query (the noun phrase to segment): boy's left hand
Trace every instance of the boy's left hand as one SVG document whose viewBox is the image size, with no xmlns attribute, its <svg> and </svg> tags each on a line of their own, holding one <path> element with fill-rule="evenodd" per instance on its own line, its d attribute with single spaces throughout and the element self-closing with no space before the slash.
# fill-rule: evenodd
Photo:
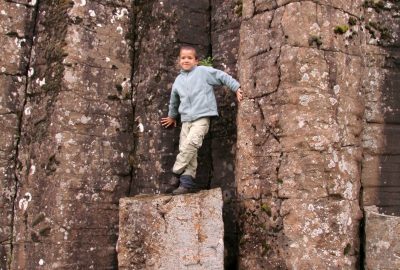
<svg viewBox="0 0 400 270">
<path fill-rule="evenodd" d="M 236 92 L 237 101 L 240 103 L 243 99 L 243 92 L 240 87 Z"/>
</svg>

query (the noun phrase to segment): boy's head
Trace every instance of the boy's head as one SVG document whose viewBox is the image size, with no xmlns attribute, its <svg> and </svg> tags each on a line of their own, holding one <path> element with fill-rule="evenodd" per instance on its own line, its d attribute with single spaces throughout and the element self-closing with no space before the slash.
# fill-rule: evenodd
<svg viewBox="0 0 400 270">
<path fill-rule="evenodd" d="M 197 54 L 196 49 L 190 46 L 184 46 L 180 48 L 179 59 L 179 65 L 183 70 L 188 71 L 192 69 L 193 67 L 197 66 L 198 62 L 198 58 Z"/>
</svg>

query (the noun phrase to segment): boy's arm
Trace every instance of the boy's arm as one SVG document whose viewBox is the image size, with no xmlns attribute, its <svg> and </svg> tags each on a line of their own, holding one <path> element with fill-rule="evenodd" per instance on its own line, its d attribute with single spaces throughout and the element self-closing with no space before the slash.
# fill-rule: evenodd
<svg viewBox="0 0 400 270">
<path fill-rule="evenodd" d="M 168 117 L 175 119 L 177 118 L 178 114 L 178 110 L 180 101 L 179 96 L 177 92 L 173 86 L 170 98 L 169 107 Z"/>
<path fill-rule="evenodd" d="M 236 92 L 240 87 L 240 83 L 228 74 L 220 70 L 211 67 L 207 67 L 208 74 L 210 75 L 209 78 L 209 83 L 216 86 L 219 85 L 224 85 L 226 86 L 234 92 Z"/>
<path fill-rule="evenodd" d="M 177 126 L 176 121 L 178 114 L 179 101 L 180 102 L 179 96 L 173 87 L 170 98 L 169 107 L 168 117 L 162 118 L 161 121 L 162 127 L 163 125 L 166 129 L 167 128 L 172 125 L 172 126 L 176 127 Z"/>
</svg>

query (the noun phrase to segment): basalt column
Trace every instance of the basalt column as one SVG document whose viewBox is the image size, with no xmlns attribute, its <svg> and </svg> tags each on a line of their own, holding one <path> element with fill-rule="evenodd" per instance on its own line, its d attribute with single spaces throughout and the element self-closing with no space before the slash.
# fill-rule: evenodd
<svg viewBox="0 0 400 270">
<path fill-rule="evenodd" d="M 30 69 L 28 75 L 27 100 L 24 108 L 18 156 L 18 189 L 15 204 L 14 235 L 12 269 L 101 269 L 114 269 L 116 265 L 115 245 L 118 231 L 118 199 L 128 193 L 131 176 L 129 161 L 129 155 L 133 144 L 131 90 L 131 66 L 129 58 L 130 1 L 79 1 L 43 0 L 38 3 L 38 16 Z"/>
<path fill-rule="evenodd" d="M 0 116 L 1 135 L 0 140 L 0 269 L 8 269 L 8 264 L 11 262 L 12 238 L 14 211 L 14 201 L 16 193 L 16 184 L 15 171 L 17 148 L 20 132 L 20 120 L 25 99 L 25 93 L 30 51 L 31 47 L 35 12 L 34 1 L 19 1 L 9 2 L 1 1 L 0 6 Z"/>
<path fill-rule="evenodd" d="M 136 1 L 136 9 L 137 13 L 135 31 L 134 69 L 133 84 L 133 95 L 135 107 L 135 154 L 132 160 L 134 169 L 134 181 L 132 185 L 131 194 L 145 193 L 149 194 L 165 192 L 168 182 L 172 176 L 171 171 L 178 150 L 179 128 L 164 129 L 160 122 L 161 118 L 167 116 L 169 99 L 174 79 L 179 73 L 177 62 L 180 45 L 190 45 L 196 47 L 201 58 L 206 55 L 210 43 L 209 36 L 209 0 L 193 1 L 168 1 Z M 198 180 L 207 181 L 210 165 L 202 152 L 199 160 L 205 164 L 199 164 Z M 207 141 L 203 146 L 203 152 L 207 147 Z"/>
<path fill-rule="evenodd" d="M 364 6 L 365 10 L 363 23 L 366 33 L 364 48 L 365 52 L 365 70 L 363 81 L 366 108 L 364 116 L 365 124 L 363 135 L 363 145 L 364 149 L 362 169 L 363 203 L 365 212 L 364 235 L 365 244 L 364 269 L 398 269 L 400 264 L 398 238 L 400 226 L 400 149 L 398 141 L 400 130 L 399 126 L 400 120 L 400 94 L 399 90 L 400 80 L 400 28 L 399 19 L 400 3 L 396 1 L 365 1 Z"/>
<path fill-rule="evenodd" d="M 365 4 L 365 18 L 363 22 L 366 28 L 365 51 L 365 60 L 366 70 L 363 82 L 366 94 L 365 129 L 363 133 L 364 156 L 363 161 L 363 199 L 365 206 L 377 205 L 380 212 L 389 215 L 400 215 L 400 147 L 398 141 L 400 129 L 400 94 L 399 90 L 400 76 L 400 38 L 398 13 L 400 9 L 400 4 L 395 1 L 382 1 L 381 6 L 369 2 Z"/>
<path fill-rule="evenodd" d="M 210 187 L 221 187 L 223 192 L 224 208 L 225 243 L 226 255 L 225 268 L 232 269 L 235 267 L 237 255 L 237 234 L 236 199 L 236 192 L 234 171 L 235 165 L 236 135 L 236 120 L 237 108 L 236 95 L 231 91 L 225 87 L 216 87 L 215 92 L 220 116 L 213 119 L 210 131 L 211 143 L 212 169 Z M 211 3 L 211 42 L 213 63 L 214 67 L 224 71 L 237 79 L 237 65 L 239 42 L 239 31 L 241 19 L 241 5 L 240 1 L 226 0 L 213 0 Z"/>
<path fill-rule="evenodd" d="M 364 110 L 361 82 L 363 67 L 361 47 L 363 35 L 357 22 L 362 15 L 362 1 L 243 1 L 243 22 L 241 27 L 240 62 L 239 75 L 246 98 L 238 111 L 238 149 L 236 165 L 236 177 L 240 210 L 240 222 L 241 236 L 239 249 L 241 269 L 356 269 L 359 250 L 359 221 L 362 217 L 359 205 L 362 118 Z"/>
</svg>

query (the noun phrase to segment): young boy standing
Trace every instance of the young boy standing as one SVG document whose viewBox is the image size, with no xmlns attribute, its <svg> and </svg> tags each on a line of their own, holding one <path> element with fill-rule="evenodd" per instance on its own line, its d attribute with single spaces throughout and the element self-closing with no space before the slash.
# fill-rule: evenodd
<svg viewBox="0 0 400 270">
<path fill-rule="evenodd" d="M 213 86 L 224 85 L 231 89 L 235 94 L 239 103 L 243 98 L 239 83 L 225 72 L 210 67 L 198 66 L 198 59 L 196 51 L 193 47 L 185 46 L 180 49 L 179 59 L 180 73 L 175 80 L 173 85 L 170 99 L 168 117 L 162 118 L 160 123 L 166 128 L 171 126 L 176 127 L 176 119 L 179 113 L 181 115 L 182 127 L 180 135 L 179 148 L 179 152 L 172 170 L 175 175 L 179 176 L 179 187 L 172 192 L 175 195 L 198 191 L 198 189 L 193 181 L 196 175 L 197 163 L 197 153 L 202 144 L 204 138 L 209 130 L 211 116 L 218 116 L 217 106 Z"/>
</svg>

